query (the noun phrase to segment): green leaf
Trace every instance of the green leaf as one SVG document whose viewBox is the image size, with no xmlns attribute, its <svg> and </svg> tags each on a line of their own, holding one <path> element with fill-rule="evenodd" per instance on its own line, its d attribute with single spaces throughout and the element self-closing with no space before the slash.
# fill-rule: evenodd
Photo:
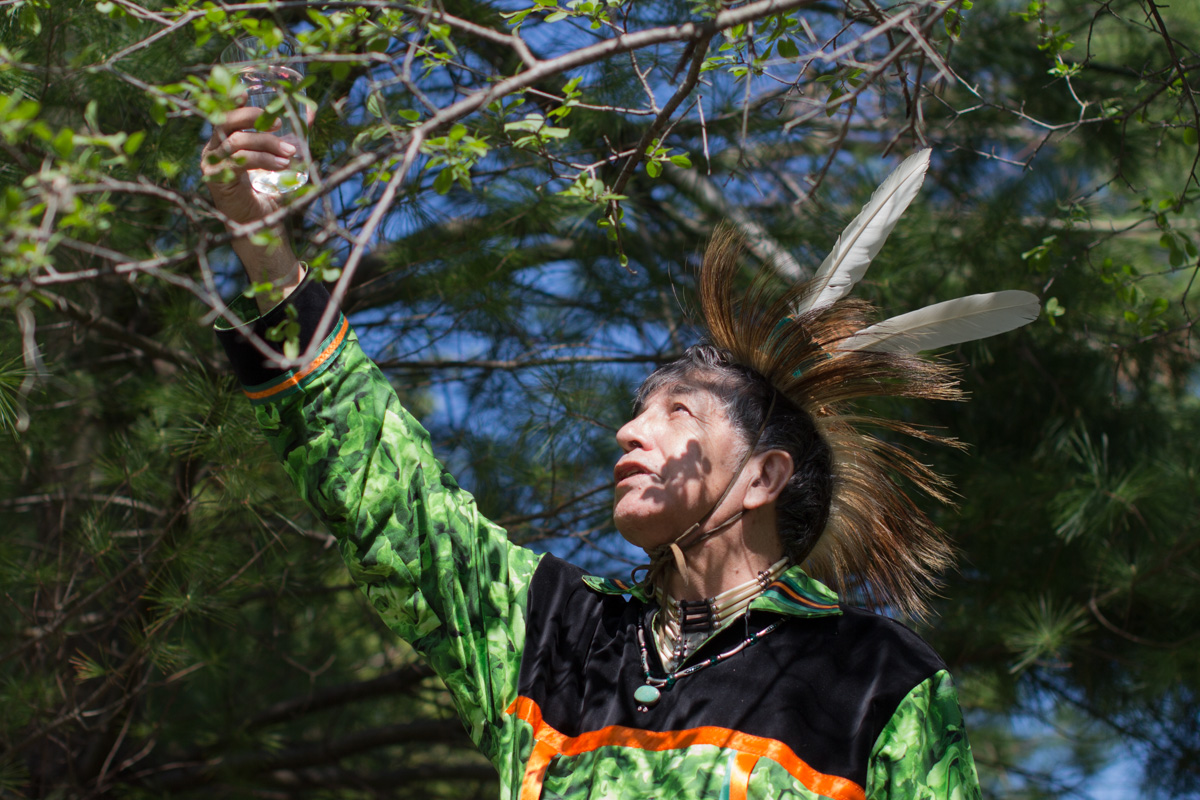
<svg viewBox="0 0 1200 800">
<path fill-rule="evenodd" d="M 781 38 L 777 43 L 776 48 L 779 56 L 788 59 L 797 59 L 800 55 L 800 50 L 791 38 Z"/>
<path fill-rule="evenodd" d="M 384 117 L 384 112 L 381 95 L 377 92 L 372 92 L 368 97 L 366 104 L 366 108 L 369 113 L 378 118 Z"/>
<path fill-rule="evenodd" d="M 129 135 L 123 147 L 126 154 L 131 156 L 135 154 L 140 147 L 146 136 L 144 131 L 138 131 Z"/>
<path fill-rule="evenodd" d="M 653 178 L 656 178 L 660 176 L 662 172 L 662 163 L 658 161 L 650 161 L 646 163 L 646 171 L 649 176 Z"/>
<path fill-rule="evenodd" d="M 166 124 L 167 118 L 167 113 L 166 102 L 157 100 L 149 106 L 149 114 L 154 122 L 161 126 Z"/>
<path fill-rule="evenodd" d="M 433 187 L 436 193 L 440 195 L 447 194 L 454 182 L 454 177 L 450 169 L 447 168 L 438 173 L 433 183 Z"/>
<path fill-rule="evenodd" d="M 684 168 L 689 168 L 693 165 L 688 156 L 680 154 L 681 155 L 675 155 L 670 157 L 670 160 L 673 165 Z"/>
<path fill-rule="evenodd" d="M 261 247 L 267 247 L 278 243 L 278 238 L 268 230 L 259 230 L 249 236 L 251 244 Z"/>
<path fill-rule="evenodd" d="M 278 112 L 267 110 L 256 118 L 254 122 L 254 129 L 261 132 L 269 131 L 274 128 L 280 117 Z"/>
<path fill-rule="evenodd" d="M 1200 143 L 1200 136 L 1198 136 L 1197 129 L 1189 126 L 1183 129 L 1183 141 L 1185 145 L 1193 147 Z"/>
<path fill-rule="evenodd" d="M 74 132 L 68 128 L 63 128 L 53 140 L 53 147 L 60 157 L 65 159 L 70 157 L 74 150 Z"/>
<path fill-rule="evenodd" d="M 1067 311 L 1060 303 L 1057 297 L 1049 297 L 1044 304 L 1044 311 L 1049 321 L 1053 326 L 1055 318 L 1063 316 Z"/>
<path fill-rule="evenodd" d="M 25 4 L 20 7 L 19 16 L 20 25 L 25 32 L 34 37 L 40 35 L 42 28 L 41 20 L 32 4 Z"/>
<path fill-rule="evenodd" d="M 517 131 L 518 132 L 536 132 L 541 128 L 545 121 L 540 115 L 534 114 L 529 114 L 524 119 L 504 124 L 504 130 L 507 132 Z"/>
</svg>

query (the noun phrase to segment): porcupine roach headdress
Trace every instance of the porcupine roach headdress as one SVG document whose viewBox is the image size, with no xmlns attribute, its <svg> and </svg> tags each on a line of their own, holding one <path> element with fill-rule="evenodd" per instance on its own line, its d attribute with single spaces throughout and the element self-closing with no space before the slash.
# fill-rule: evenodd
<svg viewBox="0 0 1200 800">
<path fill-rule="evenodd" d="M 1038 318 L 1039 300 L 1028 292 L 1008 291 L 965 297 L 937 304 L 872 325 L 872 308 L 865 302 L 844 298 L 863 274 L 921 185 L 929 162 L 929 149 L 907 159 L 889 176 L 839 238 L 813 279 L 773 298 L 764 280 L 757 280 L 739 303 L 733 284 L 739 268 L 740 239 L 726 228 L 716 234 L 707 251 L 701 273 L 699 302 L 711 343 L 732 352 L 734 360 L 759 372 L 783 395 L 810 415 L 833 453 L 834 490 L 829 523 L 805 562 L 809 573 L 844 592 L 851 585 L 865 593 L 874 606 L 888 605 L 911 615 L 920 615 L 938 576 L 952 562 L 952 549 L 941 532 L 904 492 L 905 483 L 947 502 L 948 483 L 901 447 L 864 431 L 868 428 L 953 444 L 950 440 L 897 420 L 863 416 L 853 411 L 853 401 L 878 396 L 936 399 L 962 399 L 952 367 L 920 357 L 917 353 L 1012 330 Z"/>
</svg>

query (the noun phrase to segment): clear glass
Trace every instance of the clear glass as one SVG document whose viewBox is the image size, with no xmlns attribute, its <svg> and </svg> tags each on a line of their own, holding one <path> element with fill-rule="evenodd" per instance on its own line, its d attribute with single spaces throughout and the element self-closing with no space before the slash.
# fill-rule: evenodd
<svg viewBox="0 0 1200 800">
<path fill-rule="evenodd" d="M 297 87 L 304 76 L 304 65 L 298 57 L 298 47 L 294 40 L 285 39 L 279 45 L 269 46 L 259 38 L 245 37 L 236 40 L 222 52 L 221 63 L 234 71 L 247 91 L 249 106 L 261 108 L 279 115 L 280 126 L 269 132 L 298 148 L 289 166 L 279 170 L 248 169 L 253 188 L 261 194 L 278 194 L 293 191 L 307 183 L 310 155 L 308 150 L 307 111 L 303 104 L 293 99 L 305 93 Z"/>
</svg>

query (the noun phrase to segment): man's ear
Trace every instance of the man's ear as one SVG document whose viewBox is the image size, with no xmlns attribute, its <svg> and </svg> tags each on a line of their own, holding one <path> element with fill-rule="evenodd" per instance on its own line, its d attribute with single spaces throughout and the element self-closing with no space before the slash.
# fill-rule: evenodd
<svg viewBox="0 0 1200 800">
<path fill-rule="evenodd" d="M 743 502 L 743 507 L 748 510 L 765 506 L 776 501 L 790 479 L 794 471 L 794 465 L 790 454 L 782 450 L 770 450 L 753 457 L 747 467 L 751 477 Z"/>
</svg>

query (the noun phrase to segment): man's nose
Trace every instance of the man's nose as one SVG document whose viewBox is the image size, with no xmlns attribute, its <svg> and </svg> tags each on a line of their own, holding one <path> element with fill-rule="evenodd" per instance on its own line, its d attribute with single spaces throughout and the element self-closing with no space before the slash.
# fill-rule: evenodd
<svg viewBox="0 0 1200 800">
<path fill-rule="evenodd" d="M 617 432 L 616 437 L 618 444 L 623 452 L 627 453 L 635 449 L 644 447 L 643 437 L 639 421 L 642 417 L 638 416 L 625 423 Z"/>
</svg>

